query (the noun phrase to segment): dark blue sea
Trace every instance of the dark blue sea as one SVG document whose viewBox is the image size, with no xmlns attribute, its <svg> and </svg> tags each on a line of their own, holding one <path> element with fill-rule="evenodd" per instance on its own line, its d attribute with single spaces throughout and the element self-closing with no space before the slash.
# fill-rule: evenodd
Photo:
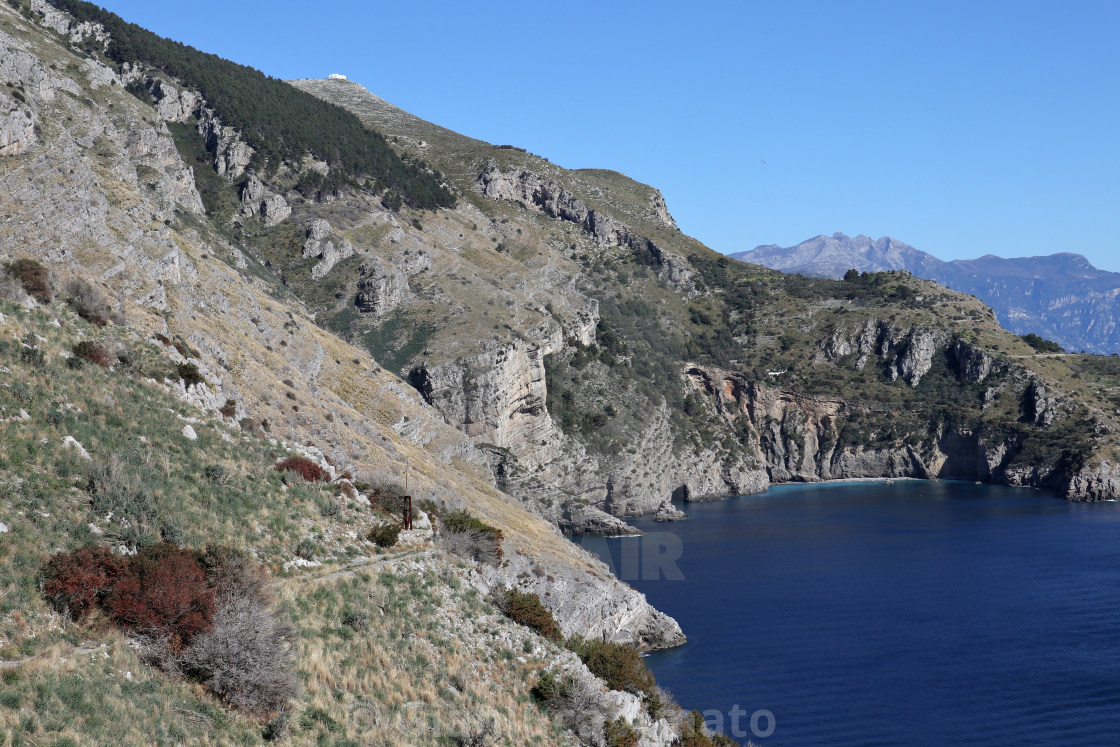
<svg viewBox="0 0 1120 747">
<path fill-rule="evenodd" d="M 690 641 L 683 647 L 650 655 L 646 660 L 659 682 L 687 709 L 705 711 L 709 721 L 740 741 L 767 745 L 1120 745 L 1120 503 L 1074 504 L 1035 490 L 957 482 L 898 481 L 776 486 L 763 494 L 683 507 L 691 519 L 671 524 L 635 520 L 649 535 L 641 539 L 580 539 L 658 607 L 677 618 Z"/>
</svg>

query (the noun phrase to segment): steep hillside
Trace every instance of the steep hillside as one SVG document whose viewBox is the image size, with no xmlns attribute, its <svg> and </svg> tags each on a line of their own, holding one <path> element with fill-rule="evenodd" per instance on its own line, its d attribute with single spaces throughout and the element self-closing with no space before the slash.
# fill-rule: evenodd
<svg viewBox="0 0 1120 747">
<path fill-rule="evenodd" d="M 769 245 L 731 255 L 735 259 L 797 274 L 840 279 L 850 268 L 868 272 L 903 270 L 975 296 L 992 307 L 1003 327 L 1018 334 L 1033 333 L 1056 341 L 1067 349 L 1106 354 L 1120 351 L 1119 301 L 1120 297 L 1120 274 L 1096 269 L 1083 256 L 1069 253 L 1005 259 L 990 255 L 975 259 L 946 262 L 889 237 L 874 240 L 864 235 L 853 237 L 836 234 L 812 238 L 792 247 Z"/>
<path fill-rule="evenodd" d="M 344 198 L 296 192 L 300 164 L 264 173 L 230 171 L 245 145 L 197 97 L 159 71 L 109 65 L 105 30 L 37 1 L 0 5 L 0 194 L 0 254 L 8 264 L 1 294 L 23 306 L 2 309 L 4 409 L 0 550 L 13 570 L 0 609 L 5 698 L 0 704 L 0 731 L 15 740 L 139 741 L 159 733 L 169 740 L 223 743 L 260 739 L 261 723 L 218 707 L 195 686 L 148 669 L 120 632 L 68 623 L 36 592 L 37 573 L 50 553 L 124 536 L 126 551 L 161 539 L 196 548 L 223 541 L 243 546 L 280 577 L 277 594 L 300 633 L 294 666 L 304 687 L 289 711 L 288 734 L 295 743 L 354 743 L 452 742 L 482 731 L 506 743 L 562 742 L 573 737 L 527 694 L 542 671 L 571 672 L 587 689 L 602 739 L 602 719 L 625 715 L 652 745 L 670 741 L 672 725 L 649 717 L 639 696 L 610 690 L 568 653 L 500 615 L 485 595 L 511 586 L 537 595 L 555 616 L 562 634 L 659 648 L 684 641 L 680 628 L 547 522 L 495 487 L 488 455 L 369 353 L 315 323 L 324 305 L 352 306 L 311 276 L 347 245 L 356 253 L 336 262 L 367 280 L 370 304 L 384 303 L 394 287 L 406 305 L 426 290 L 368 248 L 397 240 L 419 276 L 431 275 L 411 238 L 424 232 L 410 221 L 429 217 L 393 200 L 394 189 L 346 182 Z M 434 512 L 464 510 L 501 533 L 502 560 L 461 560 L 427 531 L 407 538 L 410 547 L 382 564 L 366 532 L 379 521 L 399 521 L 400 513 L 371 513 L 365 496 L 336 481 L 320 487 L 282 481 L 272 463 L 292 451 L 308 455 L 335 477 L 348 473 L 368 498 L 407 491 Z M 98 492 L 86 473 L 118 459 L 159 504 L 138 523 L 119 511 L 98 513 Z M 110 373 L 88 364 L 80 374 L 67 363 L 82 340 L 98 340 L 112 353 Z M 552 316 L 516 287 L 502 297 L 523 310 L 515 328 L 526 335 Z M 451 232 L 463 213 L 450 211 L 436 223 Z M 365 628 L 349 612 L 358 607 L 379 620 Z M 75 437 L 91 458 L 65 450 L 65 436 Z M 24 268 L 46 268 L 36 287 Z"/>
<path fill-rule="evenodd" d="M 453 741 L 466 716 L 441 721 L 439 708 L 476 701 L 453 676 L 425 677 L 440 655 L 465 671 L 492 671 L 494 726 L 508 743 L 567 739 L 525 695 L 538 671 L 575 672 L 595 707 L 591 743 L 604 740 L 603 719 L 625 716 L 651 745 L 673 739 L 656 694 L 626 686 L 611 692 L 566 653 L 505 622 L 479 594 L 513 587 L 537 595 L 564 635 L 652 648 L 682 643 L 680 627 L 559 533 L 631 534 L 624 517 L 653 511 L 674 520 L 670 499 L 703 500 L 764 490 L 771 482 L 885 476 L 956 477 L 1055 487 L 1073 500 L 1103 500 L 1120 495 L 1117 443 L 1120 373 L 1108 358 L 1042 355 L 1000 327 L 990 309 L 972 298 L 896 271 L 840 280 L 802 278 L 726 259 L 679 232 L 659 192 L 610 170 L 568 170 L 513 147 L 488 145 L 421 121 L 346 81 L 295 81 L 295 87 L 348 110 L 379 134 L 408 173 L 442 177 L 443 204 L 406 199 L 404 187 L 309 153 L 263 147 L 225 118 L 212 90 L 150 50 L 126 54 L 104 25 L 74 19 L 42 0 L 0 4 L 0 253 L 9 263 L 3 294 L 29 311 L 4 310 L 9 352 L 5 439 L 4 547 L 20 558 L 19 595 L 4 599 L 5 660 L 21 658 L 22 693 L 0 704 L 17 713 L 66 705 L 84 719 L 98 706 L 55 687 L 71 643 L 116 641 L 100 683 L 137 661 L 120 632 L 74 627 L 34 593 L 36 570 L 51 552 L 125 535 L 127 551 L 164 539 L 192 547 L 239 540 L 277 573 L 301 634 L 296 665 L 307 687 L 294 709 L 303 741 L 401 741 L 421 728 L 427 741 Z M 477 547 L 460 566 L 453 549 L 424 534 L 411 538 L 418 554 L 396 559 L 390 578 L 362 568 L 375 551 L 363 498 L 397 495 L 402 485 L 435 514 L 465 509 L 480 523 L 459 522 L 501 542 L 503 556 Z M 165 477 L 154 514 L 93 513 L 99 493 L 60 445 L 68 434 L 80 441 L 94 463 L 149 457 Z M 86 337 L 140 349 L 142 375 L 92 370 L 104 392 L 80 389 L 64 358 Z M 288 486 L 270 469 L 287 444 L 361 485 Z M 323 643 L 363 596 L 387 616 L 372 640 L 345 632 Z M 195 700 L 141 723 L 187 738 L 226 718 L 208 710 L 189 729 L 176 714 Z M 211 460 L 238 477 L 219 491 L 191 487 Z M 65 721 L 28 723 L 5 712 L 4 727 L 65 738 Z M 182 686 L 150 671 L 146 695 Z M 180 446 L 191 424 L 206 459 Z M 412 648 L 418 626 L 432 633 L 431 648 Z M 125 708 L 139 708 L 131 687 L 117 682 Z M 139 414 L 148 401 L 173 427 Z M 384 671 L 410 699 L 389 696 L 383 675 Z M 23 390 L 35 369 L 44 385 Z"/>
<path fill-rule="evenodd" d="M 555 500 L 589 504 L 619 517 L 654 510 L 669 496 L 703 499 L 764 489 L 772 481 L 872 476 L 951 476 L 1053 486 L 1078 499 L 1113 495 L 1114 442 L 1108 437 L 1116 412 L 1105 391 L 1057 360 L 1034 357 L 1033 350 L 1001 329 L 987 306 L 905 274 L 878 275 L 849 283 L 791 277 L 728 261 L 677 231 L 657 191 L 608 171 L 568 171 L 526 152 L 471 140 L 422 122 L 347 81 L 296 81 L 296 85 L 353 110 L 411 156 L 435 164 L 462 193 L 461 199 L 489 218 L 495 248 L 477 247 L 487 258 L 506 254 L 497 247 L 521 246 L 507 276 L 462 296 L 464 307 L 488 304 L 492 286 L 532 288 L 562 323 L 570 307 L 597 309 L 594 340 L 568 323 L 565 345 L 506 337 L 507 349 L 545 357 L 543 387 L 539 367 L 510 369 L 505 356 L 444 354 L 433 345 L 409 356 L 400 368 L 453 425 L 509 451 L 494 457 L 503 487 L 569 528 L 597 532 L 623 531 L 598 517 L 556 508 Z M 1039 391 L 1053 406 L 1042 420 L 1031 414 Z M 519 387 L 530 396 L 511 403 L 493 395 Z M 548 298 L 563 293 L 563 305 Z"/>
</svg>

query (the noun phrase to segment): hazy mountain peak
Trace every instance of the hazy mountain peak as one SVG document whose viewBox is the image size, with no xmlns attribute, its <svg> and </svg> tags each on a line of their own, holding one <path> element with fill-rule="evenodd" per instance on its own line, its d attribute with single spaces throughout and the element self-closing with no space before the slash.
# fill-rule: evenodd
<svg viewBox="0 0 1120 747">
<path fill-rule="evenodd" d="M 960 259 L 946 262 L 889 236 L 874 240 L 863 234 L 852 237 L 837 232 L 829 236 L 819 235 L 792 247 L 765 245 L 730 257 L 796 274 L 840 279 L 851 268 L 863 271 L 905 270 L 975 296 L 989 304 L 1007 329 L 1022 334 L 1032 332 L 1054 340 L 1069 349 L 1108 353 L 1120 350 L 1120 330 L 1114 320 L 1120 318 L 1120 274 L 1097 269 L 1083 255 L 1067 251 L 1043 256 L 1005 258 L 989 253 L 974 259 Z"/>
</svg>

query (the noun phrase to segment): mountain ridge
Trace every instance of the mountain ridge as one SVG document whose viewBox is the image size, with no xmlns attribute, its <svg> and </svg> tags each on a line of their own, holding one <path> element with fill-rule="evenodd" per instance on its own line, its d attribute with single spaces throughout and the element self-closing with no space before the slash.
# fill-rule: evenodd
<svg viewBox="0 0 1120 747">
<path fill-rule="evenodd" d="M 1082 255 L 1070 251 L 1048 255 L 1008 258 L 987 254 L 974 259 L 942 260 L 888 236 L 875 240 L 863 235 L 851 237 L 838 233 L 829 236 L 819 235 L 792 247 L 765 245 L 729 255 L 735 259 L 762 264 L 775 269 L 814 276 L 841 278 L 848 269 L 864 271 L 905 270 L 975 296 L 992 306 L 1003 325 L 1019 334 L 1034 333 L 1055 341 L 1068 349 L 1107 354 L 1120 351 L 1120 273 L 1097 269 Z"/>
</svg>

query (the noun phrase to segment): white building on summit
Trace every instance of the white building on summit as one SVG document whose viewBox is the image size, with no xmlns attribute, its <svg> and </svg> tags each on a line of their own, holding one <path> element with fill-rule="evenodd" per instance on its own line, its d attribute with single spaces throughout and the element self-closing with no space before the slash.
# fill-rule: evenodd
<svg viewBox="0 0 1120 747">
<path fill-rule="evenodd" d="M 347 80 L 347 76 L 342 74 L 333 73 L 328 75 L 328 79 L 333 80 Z"/>
</svg>

